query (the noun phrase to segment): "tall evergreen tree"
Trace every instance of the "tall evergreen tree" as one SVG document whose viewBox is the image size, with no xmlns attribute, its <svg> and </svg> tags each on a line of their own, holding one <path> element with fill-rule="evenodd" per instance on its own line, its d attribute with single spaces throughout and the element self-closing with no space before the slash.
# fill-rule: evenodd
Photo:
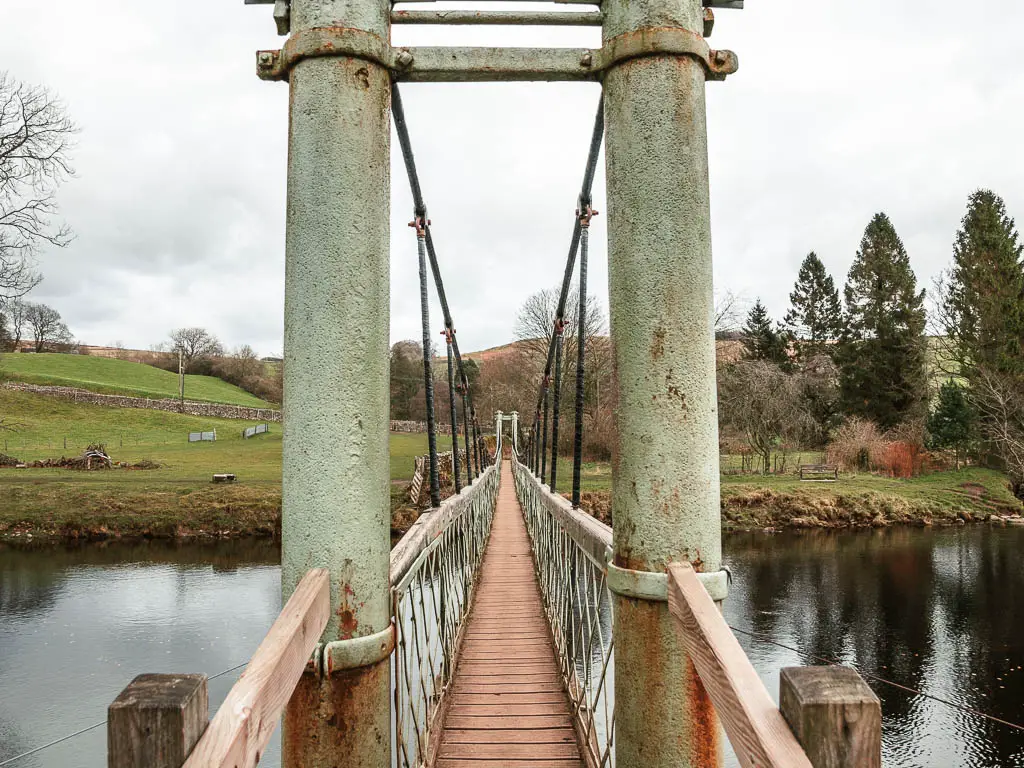
<svg viewBox="0 0 1024 768">
<path fill-rule="evenodd" d="M 982 366 L 999 373 L 1024 374 L 1024 267 L 1022 263 L 1022 249 L 1013 220 L 1007 215 L 1003 199 L 989 190 L 979 190 L 971 195 L 954 246 L 954 261 L 941 305 L 941 319 L 954 358 L 964 374 L 970 377 L 972 366 Z"/>
<path fill-rule="evenodd" d="M 942 449 L 953 449 L 955 458 L 955 468 L 959 469 L 962 460 L 969 450 L 974 431 L 975 413 L 968 400 L 962 387 L 951 379 L 941 386 L 938 400 L 928 419 L 927 426 L 931 446 Z"/>
<path fill-rule="evenodd" d="M 743 358 L 751 360 L 762 360 L 774 363 L 785 370 L 792 365 L 788 356 L 789 336 L 785 329 L 774 323 L 761 301 L 757 299 L 747 316 L 746 322 L 741 331 L 741 338 L 744 351 Z"/>
<path fill-rule="evenodd" d="M 808 360 L 819 354 L 831 351 L 831 343 L 839 339 L 844 327 L 839 293 L 832 278 L 817 255 L 812 251 L 805 258 L 800 268 L 794 288 L 790 295 L 791 308 L 785 317 L 785 324 L 793 335 L 801 340 L 797 346 L 797 355 L 802 360 Z"/>
<path fill-rule="evenodd" d="M 926 361 L 924 291 L 918 291 L 907 253 L 890 220 L 883 212 L 875 215 L 867 227 L 844 288 L 847 322 L 839 357 L 841 390 L 845 407 L 849 413 L 871 419 L 884 428 L 892 427 L 908 418 L 921 415 L 926 401 Z"/>
</svg>

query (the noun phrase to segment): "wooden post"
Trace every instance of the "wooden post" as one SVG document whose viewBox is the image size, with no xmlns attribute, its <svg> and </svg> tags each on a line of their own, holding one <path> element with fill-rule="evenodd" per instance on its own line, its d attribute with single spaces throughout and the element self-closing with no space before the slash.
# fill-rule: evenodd
<svg viewBox="0 0 1024 768">
<path fill-rule="evenodd" d="M 847 667 L 829 666 L 783 668 L 780 680 L 780 708 L 814 768 L 881 768 L 881 707 L 879 699 L 856 671 Z"/>
<path fill-rule="evenodd" d="M 175 675 L 163 674 L 144 674 L 136 677 L 108 708 L 108 768 L 181 768 L 207 726 L 208 720 L 207 676 L 196 674 Z"/>
</svg>

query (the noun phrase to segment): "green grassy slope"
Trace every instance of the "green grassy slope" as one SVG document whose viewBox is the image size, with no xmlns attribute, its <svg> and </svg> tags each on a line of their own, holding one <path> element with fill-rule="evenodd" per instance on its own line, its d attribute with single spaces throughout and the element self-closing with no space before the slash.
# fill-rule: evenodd
<svg viewBox="0 0 1024 768">
<path fill-rule="evenodd" d="M 251 422 L 198 417 L 141 409 L 125 409 L 79 404 L 0 388 L 0 419 L 17 426 L 17 432 L 0 432 L 0 450 L 24 461 L 78 454 L 90 442 L 105 442 L 113 461 L 137 462 L 146 459 L 162 464 L 160 469 L 139 471 L 119 470 L 92 472 L 52 469 L 0 469 L 0 534 L 18 529 L 53 532 L 114 530 L 129 533 L 172 533 L 176 530 L 246 532 L 273 527 L 281 505 L 281 426 L 271 423 L 271 433 L 244 440 L 240 432 Z M 412 478 L 414 456 L 427 452 L 426 434 L 392 434 L 391 439 L 391 478 L 397 481 Z M 217 430 L 216 443 L 187 443 L 188 432 Z M 212 473 L 235 473 L 239 481 L 233 485 L 212 485 Z"/>
<path fill-rule="evenodd" d="M 62 354 L 33 354 L 17 353 L 0 356 L 0 375 L 16 380 L 34 384 L 76 387 L 100 393 L 155 398 L 176 398 L 178 394 L 178 379 L 177 374 L 144 364 L 109 358 Z M 256 407 L 273 407 L 264 401 L 231 384 L 210 376 L 186 375 L 185 396 L 190 400 Z"/>
</svg>

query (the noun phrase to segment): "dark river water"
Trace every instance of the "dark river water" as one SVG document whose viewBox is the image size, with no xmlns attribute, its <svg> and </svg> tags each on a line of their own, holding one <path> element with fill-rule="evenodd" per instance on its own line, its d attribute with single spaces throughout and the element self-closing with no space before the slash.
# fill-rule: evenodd
<svg viewBox="0 0 1024 768">
<path fill-rule="evenodd" d="M 1024 528 L 973 527 L 944 530 L 905 529 L 842 534 L 738 535 L 726 539 L 726 553 L 734 578 L 725 612 L 730 625 L 758 636 L 738 635 L 774 697 L 778 694 L 778 668 L 823 659 L 840 661 L 904 687 L 871 681 L 883 704 L 884 756 L 886 766 L 1024 766 L 1024 731 L 986 719 L 982 713 L 1020 724 L 1024 716 Z M 0 766 L 21 753 L 104 720 L 107 705 L 136 673 L 147 672 L 201 672 L 214 675 L 246 662 L 280 609 L 278 551 L 270 542 L 230 542 L 210 545 L 120 544 L 31 549 L 0 546 Z M 10 764 L 14 768 L 99 768 L 106 764 L 104 726 Z M 239 673 L 237 669 L 210 682 L 211 710 L 217 706 Z M 275 745 L 261 765 L 278 766 Z"/>
</svg>

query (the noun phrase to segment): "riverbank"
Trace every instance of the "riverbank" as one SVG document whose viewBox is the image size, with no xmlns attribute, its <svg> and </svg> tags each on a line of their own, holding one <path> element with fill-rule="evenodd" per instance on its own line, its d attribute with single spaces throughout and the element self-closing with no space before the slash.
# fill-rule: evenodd
<svg viewBox="0 0 1024 768">
<path fill-rule="evenodd" d="M 134 463 L 153 462 L 155 469 L 131 470 L 120 468 L 92 471 L 0 467 L 0 538 L 22 540 L 44 538 L 62 540 L 122 538 L 157 538 L 274 537 L 280 528 L 282 435 L 279 425 L 272 425 L 270 433 L 244 439 L 241 432 L 247 423 L 166 412 L 76 403 L 0 388 L 0 413 L 15 430 L 0 433 L 0 451 L 23 463 L 79 455 L 88 444 L 103 443 L 114 462 Z M 390 447 L 393 481 L 402 482 L 412 478 L 414 457 L 427 451 L 426 434 L 391 434 Z M 217 432 L 217 442 L 188 443 L 189 432 Z M 234 473 L 238 480 L 232 484 L 213 484 L 214 473 Z"/>
<path fill-rule="evenodd" d="M 722 526 L 725 531 L 804 529 L 842 529 L 877 528 L 898 525 L 924 526 L 961 524 L 979 522 L 998 524 L 1024 524 L 1024 504 L 1012 494 L 1006 477 L 997 471 L 971 467 L 955 472 L 943 472 L 905 480 L 869 475 L 843 475 L 836 483 L 806 483 L 793 476 L 728 475 L 722 477 Z M 611 524 L 611 491 L 602 489 L 583 493 L 581 507 L 603 521 Z"/>
</svg>

